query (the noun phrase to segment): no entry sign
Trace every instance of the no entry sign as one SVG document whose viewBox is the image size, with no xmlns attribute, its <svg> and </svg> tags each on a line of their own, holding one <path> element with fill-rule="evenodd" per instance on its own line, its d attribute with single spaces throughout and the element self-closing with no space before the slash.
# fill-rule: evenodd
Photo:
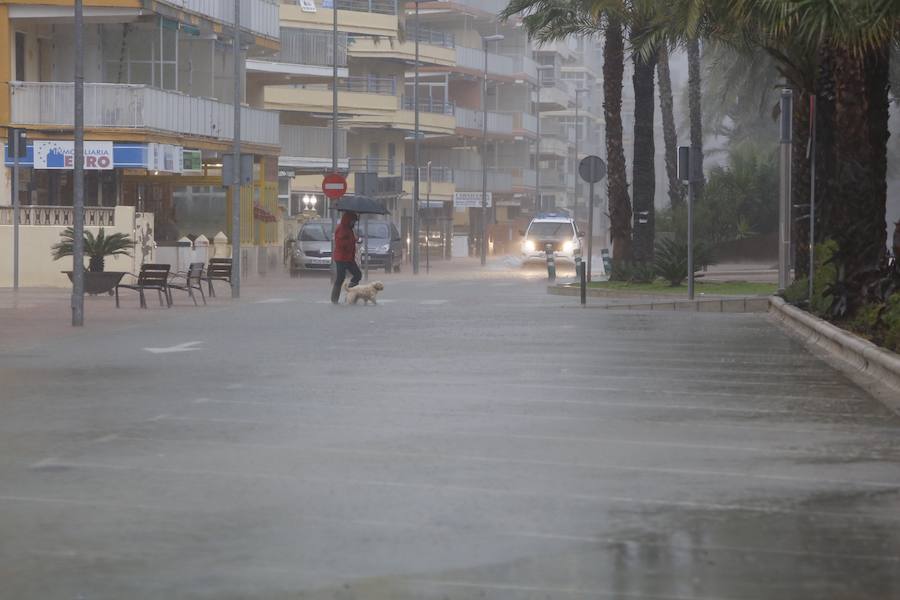
<svg viewBox="0 0 900 600">
<path fill-rule="evenodd" d="M 342 197 L 347 191 L 347 183 L 345 177 L 338 173 L 328 173 L 323 180 L 322 189 L 325 196 L 331 199 L 337 199 Z"/>
</svg>

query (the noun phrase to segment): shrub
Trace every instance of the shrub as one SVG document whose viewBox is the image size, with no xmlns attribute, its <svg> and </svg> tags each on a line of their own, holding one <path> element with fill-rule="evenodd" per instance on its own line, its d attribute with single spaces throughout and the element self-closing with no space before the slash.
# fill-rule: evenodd
<svg viewBox="0 0 900 600">
<path fill-rule="evenodd" d="M 655 274 L 669 282 L 672 287 L 679 286 L 688 276 L 687 252 L 688 246 L 685 241 L 674 239 L 660 239 L 655 247 L 654 266 Z M 705 244 L 694 244 L 694 264 L 695 270 L 714 263 L 711 253 Z"/>
<path fill-rule="evenodd" d="M 614 263 L 610 276 L 610 280 L 631 283 L 651 283 L 655 280 L 656 274 L 654 266 L 648 263 L 621 261 Z"/>
</svg>

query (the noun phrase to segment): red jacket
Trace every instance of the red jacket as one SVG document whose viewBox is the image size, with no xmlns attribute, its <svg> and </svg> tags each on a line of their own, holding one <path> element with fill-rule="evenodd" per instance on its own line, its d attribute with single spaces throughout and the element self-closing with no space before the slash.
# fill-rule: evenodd
<svg viewBox="0 0 900 600">
<path fill-rule="evenodd" d="M 342 216 L 340 223 L 334 233 L 334 250 L 333 259 L 337 262 L 355 262 L 357 238 L 353 230 L 357 217 L 355 213 L 345 212 Z"/>
</svg>

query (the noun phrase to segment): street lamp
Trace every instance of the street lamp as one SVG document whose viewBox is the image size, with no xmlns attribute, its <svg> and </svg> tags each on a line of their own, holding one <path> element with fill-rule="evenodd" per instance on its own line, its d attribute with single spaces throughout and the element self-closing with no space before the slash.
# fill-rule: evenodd
<svg viewBox="0 0 900 600">
<path fill-rule="evenodd" d="M 413 192 L 412 223 L 412 237 L 414 241 L 412 248 L 412 268 L 413 274 L 418 274 L 419 268 L 419 239 L 418 235 L 419 225 L 420 168 L 420 134 L 419 130 L 420 126 L 419 100 L 418 96 L 419 90 L 419 0 L 415 0 L 415 57 L 413 98 L 414 110 L 414 163 L 415 171 Z"/>
<path fill-rule="evenodd" d="M 308 217 L 310 212 L 315 212 L 318 199 L 314 194 L 310 194 L 302 196 L 302 201 L 304 208 L 304 214 Z"/>
<path fill-rule="evenodd" d="M 542 80 L 541 73 L 548 71 L 554 71 L 553 65 L 541 65 L 537 67 L 537 96 L 536 101 L 537 131 L 535 167 L 535 174 L 536 199 L 535 206 L 536 212 L 540 212 L 542 208 L 542 199 L 540 178 L 541 140 L 541 96 Z"/>
<path fill-rule="evenodd" d="M 579 161 L 579 145 L 581 128 L 579 118 L 579 94 L 590 92 L 589 88 L 577 88 L 575 91 L 575 159 L 573 163 L 573 170 L 575 189 L 575 196 L 573 200 L 573 215 L 577 222 L 578 182 L 578 176 L 577 172 Z"/>
<path fill-rule="evenodd" d="M 484 59 L 484 65 L 482 91 L 482 107 L 483 117 L 481 159 L 482 163 L 482 198 L 480 260 L 482 266 L 486 265 L 486 258 L 487 244 L 486 240 L 487 224 L 487 204 L 486 200 L 487 188 L 487 169 L 486 162 L 487 140 L 487 89 L 488 67 L 488 47 L 491 42 L 498 42 L 503 40 L 504 36 L 500 34 L 495 34 L 486 36 L 482 38 Z"/>
</svg>

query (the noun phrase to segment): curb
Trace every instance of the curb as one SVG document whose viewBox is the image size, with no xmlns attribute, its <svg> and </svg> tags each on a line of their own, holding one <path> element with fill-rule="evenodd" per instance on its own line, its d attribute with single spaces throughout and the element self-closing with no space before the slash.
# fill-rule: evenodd
<svg viewBox="0 0 900 600">
<path fill-rule="evenodd" d="M 900 356 L 873 344 L 789 304 L 782 297 L 769 297 L 770 315 L 788 329 L 798 335 L 805 345 L 821 348 L 838 361 L 839 368 L 851 375 L 862 375 L 876 382 L 889 390 L 895 401 L 891 407 L 896 410 L 900 404 L 895 399 L 900 396 Z"/>
</svg>

